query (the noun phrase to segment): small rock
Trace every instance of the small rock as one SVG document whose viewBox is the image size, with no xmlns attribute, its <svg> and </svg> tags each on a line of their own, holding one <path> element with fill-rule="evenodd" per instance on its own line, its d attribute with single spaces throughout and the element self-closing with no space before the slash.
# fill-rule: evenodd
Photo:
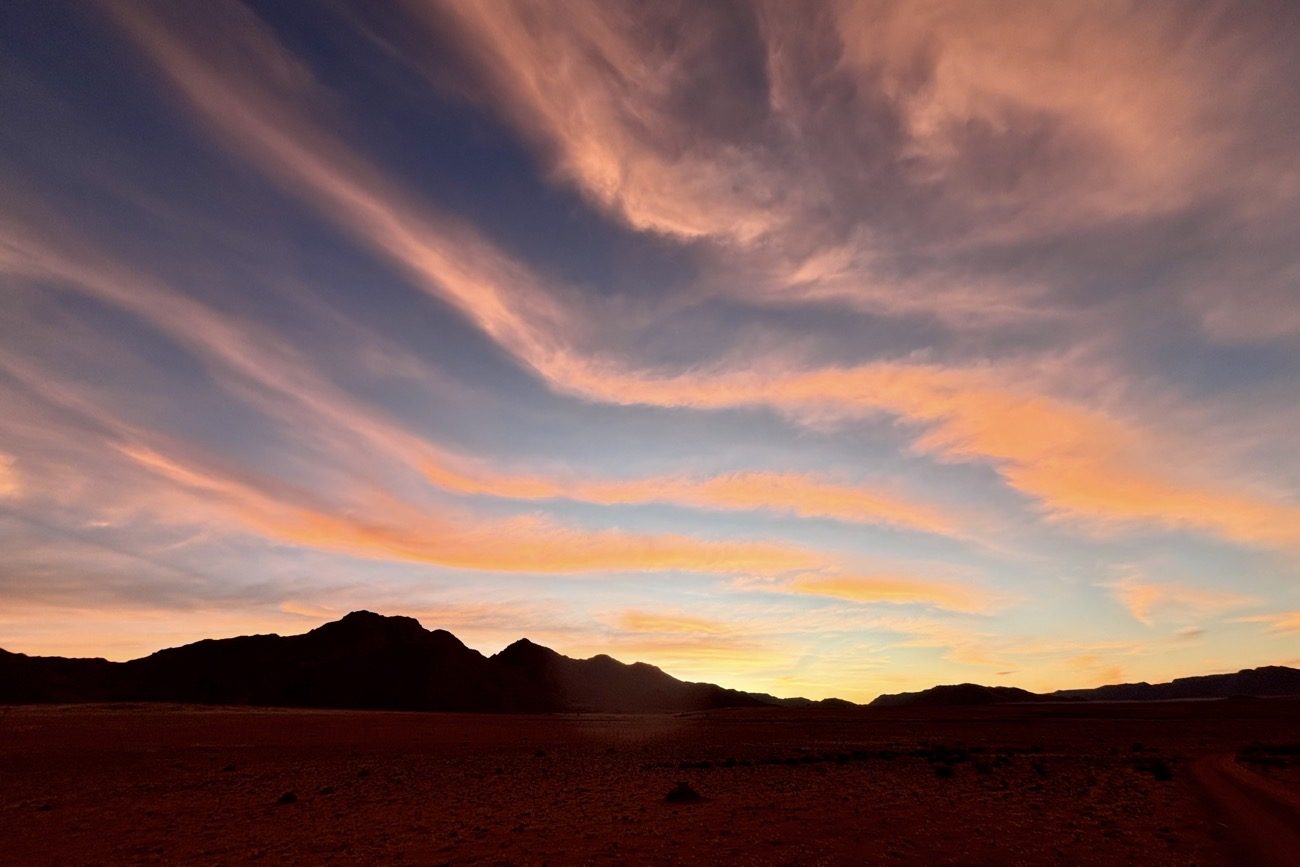
<svg viewBox="0 0 1300 867">
<path fill-rule="evenodd" d="M 676 804 L 697 803 L 703 800 L 702 796 L 686 782 L 680 782 L 664 797 L 667 802 Z"/>
<path fill-rule="evenodd" d="M 291 791 L 287 791 L 280 796 L 277 800 L 277 804 L 283 805 L 296 803 L 298 799 L 295 792 Z"/>
</svg>

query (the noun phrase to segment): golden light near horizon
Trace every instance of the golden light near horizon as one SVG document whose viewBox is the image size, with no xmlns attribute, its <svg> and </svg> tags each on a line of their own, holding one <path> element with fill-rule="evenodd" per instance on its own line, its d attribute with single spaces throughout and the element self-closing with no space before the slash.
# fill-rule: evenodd
<svg viewBox="0 0 1300 867">
<path fill-rule="evenodd" d="M 647 660 L 681 677 L 770 693 L 855 698 L 961 680 L 1046 689 L 1300 662 L 1300 129 L 1299 32 L 1274 5 L 947 2 L 653 4 L 559 0 L 298 7 L 225 1 L 33 5 L 0 31 L 0 407 L 0 648 L 121 659 L 212 635 L 304 630 L 357 607 L 416 616 L 489 653 L 526 634 L 563 652 Z"/>
</svg>

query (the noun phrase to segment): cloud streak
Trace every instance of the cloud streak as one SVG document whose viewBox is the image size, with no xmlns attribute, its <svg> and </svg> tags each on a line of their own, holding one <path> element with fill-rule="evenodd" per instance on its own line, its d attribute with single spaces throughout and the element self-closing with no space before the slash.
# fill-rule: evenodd
<svg viewBox="0 0 1300 867">
<path fill-rule="evenodd" d="M 996 371 L 901 363 L 882 363 L 852 368 L 731 372 L 727 370 L 658 379 L 627 376 L 578 382 L 576 388 L 602 400 L 701 409 L 768 406 L 808 423 L 826 419 L 859 419 L 883 412 L 922 429 L 913 448 L 952 461 L 986 460 L 993 462 L 1009 485 L 1040 502 L 1048 515 L 1110 525 L 1141 523 L 1205 530 L 1239 542 L 1291 547 L 1300 542 L 1300 507 L 1283 499 L 1243 491 L 1158 464 L 1163 437 L 1125 424 L 1104 414 L 1009 384 Z"/>
<path fill-rule="evenodd" d="M 1222 616 L 1226 612 L 1256 604 L 1258 600 L 1246 595 L 1207 589 L 1170 582 L 1152 582 L 1130 577 L 1108 585 L 1116 599 L 1134 619 L 1148 627 L 1155 625 L 1158 615 L 1166 615 L 1199 618 Z"/>
<path fill-rule="evenodd" d="M 17 468 L 17 459 L 11 455 L 0 453 L 0 499 L 11 498 L 19 496 L 22 490 L 22 486 Z"/>
<path fill-rule="evenodd" d="M 791 593 L 834 598 L 859 603 L 920 604 L 967 613 L 987 610 L 991 602 L 974 588 L 959 584 L 892 575 L 847 576 L 804 573 L 796 577 L 782 588 Z"/>
<path fill-rule="evenodd" d="M 124 22 L 197 109 L 261 162 L 323 204 L 330 216 L 345 223 L 420 278 L 423 287 L 456 305 L 490 335 L 559 390 L 604 402 L 709 409 L 768 404 L 795 416 L 888 413 L 927 429 L 916 448 L 951 460 L 992 460 L 1012 487 L 1040 501 L 1047 514 L 1107 524 L 1142 523 L 1206 530 L 1245 543 L 1292 546 L 1300 539 L 1300 506 L 1147 469 L 1146 456 L 1160 451 L 1160 440 L 1094 412 L 1004 383 L 985 371 L 891 362 L 848 368 L 739 372 L 719 366 L 702 375 L 657 376 L 572 350 L 573 319 L 549 289 L 474 234 L 403 204 L 379 176 L 295 111 L 273 111 L 275 97 L 253 82 L 218 74 L 220 60 L 200 55 L 155 20 L 137 15 Z M 259 48 L 257 56 L 284 57 L 269 35 L 246 17 L 227 27 Z M 219 112 L 220 106 L 236 103 L 239 111 Z"/>
</svg>

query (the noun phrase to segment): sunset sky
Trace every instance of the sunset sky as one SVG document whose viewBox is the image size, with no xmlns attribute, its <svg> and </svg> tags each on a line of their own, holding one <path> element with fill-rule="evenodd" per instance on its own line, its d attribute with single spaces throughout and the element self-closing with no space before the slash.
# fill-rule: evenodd
<svg viewBox="0 0 1300 867">
<path fill-rule="evenodd" d="M 0 5 L 0 648 L 28 653 L 128 658 L 204 637 L 306 630 L 355 608 L 415 616 L 488 654 L 523 635 L 570 655 L 645 660 L 683 678 L 787 695 L 855 698 L 961 680 L 1045 689 L 1300 663 L 1300 22 L 1295 2 L 618 2 L 121 2 Z"/>
</svg>

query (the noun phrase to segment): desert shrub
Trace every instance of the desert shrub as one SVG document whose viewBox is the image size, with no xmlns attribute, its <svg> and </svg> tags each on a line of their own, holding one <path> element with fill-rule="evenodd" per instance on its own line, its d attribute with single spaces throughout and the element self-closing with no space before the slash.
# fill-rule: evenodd
<svg viewBox="0 0 1300 867">
<path fill-rule="evenodd" d="M 1300 744 L 1267 744 L 1259 742 L 1253 742 L 1237 752 L 1237 760 L 1263 766 L 1274 767 L 1284 767 L 1294 764 L 1300 764 Z"/>
<path fill-rule="evenodd" d="M 1155 779 L 1159 781 L 1171 781 L 1174 775 L 1171 767 L 1162 758 L 1153 758 L 1140 760 L 1134 763 L 1134 769 L 1143 772 L 1148 773 Z"/>
<path fill-rule="evenodd" d="M 687 782 L 679 782 L 669 791 L 665 797 L 665 801 L 676 804 L 696 803 L 703 800 L 701 795 L 692 787 Z"/>
<path fill-rule="evenodd" d="M 913 751 L 913 755 L 926 759 L 934 763 L 945 764 L 957 764 L 971 761 L 971 751 L 962 744 L 947 745 L 941 744 L 933 746 L 919 748 Z"/>
</svg>

